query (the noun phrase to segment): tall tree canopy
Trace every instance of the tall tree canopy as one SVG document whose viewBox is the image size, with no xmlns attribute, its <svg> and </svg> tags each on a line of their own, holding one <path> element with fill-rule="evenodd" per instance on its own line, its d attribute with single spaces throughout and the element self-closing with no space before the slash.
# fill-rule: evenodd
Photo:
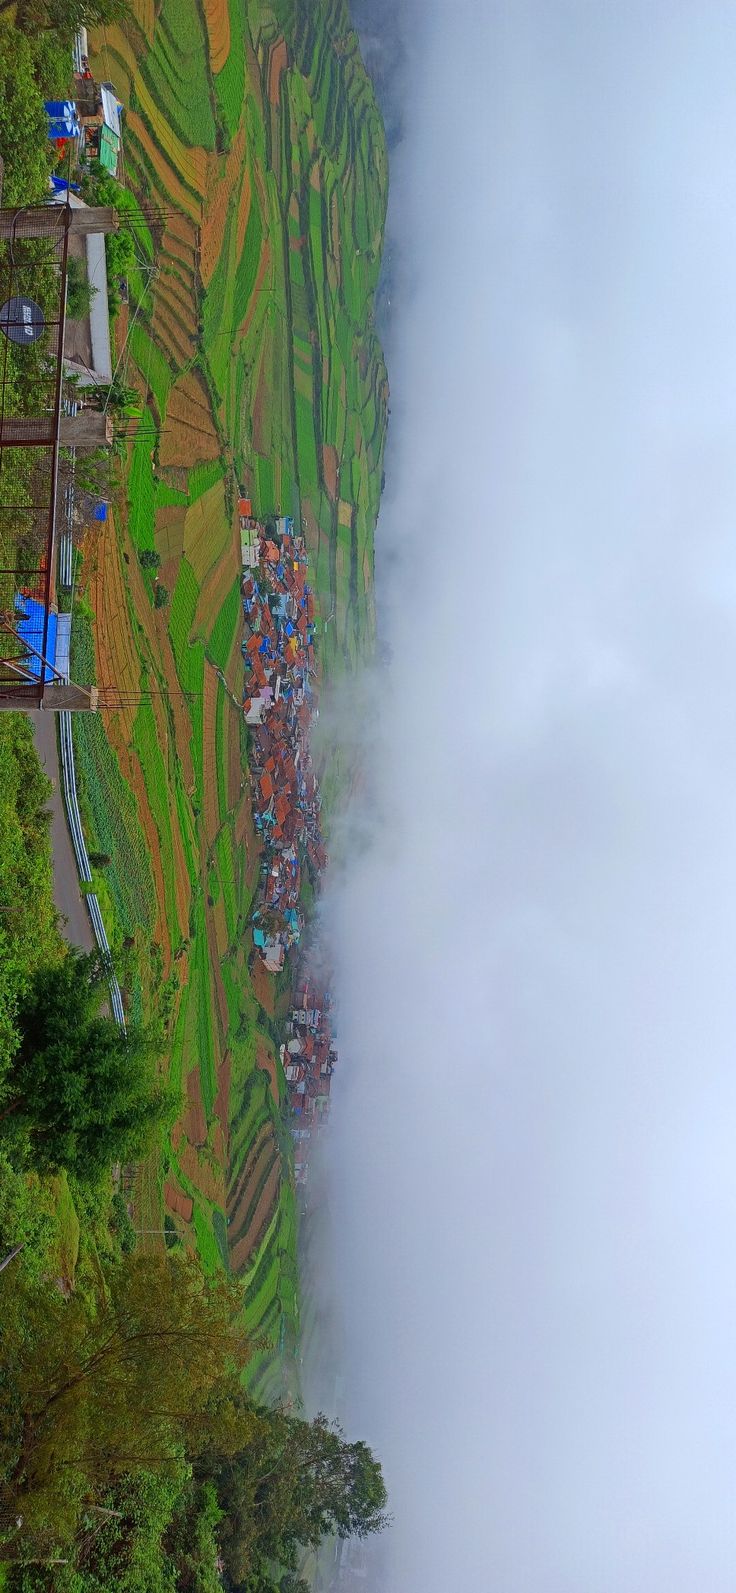
<svg viewBox="0 0 736 1593">
<path fill-rule="evenodd" d="M 100 1537 L 99 1552 L 119 1566 L 117 1586 L 128 1587 L 122 1568 L 135 1562 L 136 1502 L 150 1495 L 161 1509 L 159 1563 L 176 1569 L 176 1580 L 161 1581 L 161 1588 L 214 1588 L 213 1559 L 221 1555 L 229 1588 L 272 1593 L 286 1572 L 296 1573 L 300 1548 L 318 1544 L 324 1533 L 365 1536 L 385 1525 L 386 1493 L 379 1464 L 363 1442 L 351 1442 L 322 1416 L 311 1423 L 291 1413 L 254 1404 L 241 1381 L 249 1350 L 242 1328 L 242 1285 L 223 1276 L 206 1279 L 194 1259 L 136 1255 L 126 1258 L 110 1271 L 105 1295 L 93 1302 L 76 1294 L 66 1301 L 56 1289 L 10 1285 L 0 1276 L 4 1350 L 0 1380 L 0 1497 L 9 1512 L 23 1517 L 29 1542 L 36 1545 L 45 1535 L 84 1545 L 90 1504 L 117 1511 Z M 153 1554 L 150 1534 L 142 1533 L 140 1547 Z M 158 1586 L 151 1572 L 146 1586 Z"/>
<path fill-rule="evenodd" d="M 34 29 L 53 30 L 65 37 L 71 36 L 80 27 L 123 20 L 131 15 L 128 0 L 0 0 L 0 12 L 9 11 L 15 7 L 17 24 L 20 28 L 30 30 Z"/>
<path fill-rule="evenodd" d="M 31 1164 L 42 1169 L 71 1169 L 81 1181 L 95 1181 L 113 1162 L 139 1155 L 146 1147 L 156 1126 L 173 1113 L 177 1097 L 155 1079 L 155 1048 L 147 1031 L 133 1024 L 125 1031 L 99 1011 L 106 994 L 106 972 L 99 958 L 70 952 L 60 963 L 38 970 L 18 1006 L 17 1021 L 20 1041 L 5 1085 L 9 1098 L 1 1116 L 6 1120 L 14 1116 L 28 1131 Z"/>
</svg>

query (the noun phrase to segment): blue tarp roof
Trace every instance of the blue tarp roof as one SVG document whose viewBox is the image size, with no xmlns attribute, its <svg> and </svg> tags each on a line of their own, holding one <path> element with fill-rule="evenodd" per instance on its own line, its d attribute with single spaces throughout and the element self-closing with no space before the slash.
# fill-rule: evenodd
<svg viewBox="0 0 736 1593">
<path fill-rule="evenodd" d="M 16 593 L 15 600 L 16 611 L 20 616 L 16 627 L 19 638 L 27 645 L 39 652 L 43 651 L 47 664 L 51 665 L 55 664 L 57 624 L 57 616 L 53 613 L 49 614 L 45 648 L 44 644 L 44 605 L 39 601 Z M 40 658 L 33 653 L 25 661 L 25 666 L 29 674 L 40 679 L 42 667 Z M 47 667 L 44 673 L 44 681 L 51 681 L 55 679 L 54 670 Z"/>
</svg>

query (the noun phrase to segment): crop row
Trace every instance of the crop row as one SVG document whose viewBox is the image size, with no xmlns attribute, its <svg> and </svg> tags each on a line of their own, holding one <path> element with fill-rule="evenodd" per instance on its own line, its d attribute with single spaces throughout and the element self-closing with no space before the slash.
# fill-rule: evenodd
<svg viewBox="0 0 736 1593">
<path fill-rule="evenodd" d="M 167 796 L 169 781 L 153 709 L 150 702 L 144 700 L 140 705 L 133 725 L 133 744 L 140 760 L 147 794 L 159 837 L 160 857 L 164 880 L 166 915 L 172 935 L 178 922 L 178 917 L 174 871 L 174 860 L 170 809 Z"/>
<path fill-rule="evenodd" d="M 153 423 L 150 411 L 146 410 L 142 420 L 142 432 L 133 443 L 131 464 L 128 482 L 129 527 L 134 543 L 139 551 L 153 550 L 154 544 L 155 508 L 155 486 L 152 467 L 150 429 Z"/>
<path fill-rule="evenodd" d="M 168 628 L 179 678 L 185 689 L 186 661 L 189 644 L 189 639 L 199 595 L 199 587 L 193 569 L 186 559 L 181 558 L 176 581 L 170 604 Z"/>
<path fill-rule="evenodd" d="M 105 876 L 122 933 L 132 935 L 140 925 L 147 931 L 152 930 L 155 914 L 155 890 L 146 843 L 132 790 L 122 778 L 114 751 L 106 735 L 103 723 L 98 715 L 75 715 L 73 725 L 75 756 L 84 794 L 93 819 L 97 849 L 112 859 Z"/>
<path fill-rule="evenodd" d="M 142 71 L 144 80 L 175 131 L 185 144 L 211 149 L 215 146 L 216 130 L 211 108 L 206 39 L 199 10 L 193 0 L 164 0 L 157 22 L 152 50 L 144 56 Z"/>
<path fill-rule="evenodd" d="M 164 354 L 139 320 L 132 328 L 129 337 L 129 345 L 132 356 L 144 382 L 147 391 L 153 395 L 161 424 L 165 417 L 169 391 L 175 376 Z"/>
<path fill-rule="evenodd" d="M 245 98 L 245 57 L 243 37 L 243 18 L 241 0 L 229 0 L 230 26 L 230 48 L 225 66 L 214 77 L 215 91 L 218 108 L 229 140 L 234 138 L 241 120 Z"/>
<path fill-rule="evenodd" d="M 240 603 L 239 582 L 235 582 L 219 611 L 208 641 L 206 650 L 208 655 L 223 672 L 227 665 L 240 615 Z"/>
<path fill-rule="evenodd" d="M 189 504 L 194 503 L 222 478 L 225 472 L 222 460 L 218 459 L 201 463 L 195 466 L 189 471 L 187 483 Z"/>
<path fill-rule="evenodd" d="M 223 895 L 229 944 L 233 944 L 237 931 L 237 903 L 235 883 L 235 862 L 231 829 L 226 825 L 218 834 L 214 848 Z"/>
</svg>

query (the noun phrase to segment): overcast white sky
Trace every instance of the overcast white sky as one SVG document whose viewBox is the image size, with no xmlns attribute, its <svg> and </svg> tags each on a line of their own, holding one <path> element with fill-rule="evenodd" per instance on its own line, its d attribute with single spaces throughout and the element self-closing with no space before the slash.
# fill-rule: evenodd
<svg viewBox="0 0 736 1593">
<path fill-rule="evenodd" d="M 371 1440 L 384 1460 L 396 1520 L 387 1545 L 389 1593 L 734 1593 L 736 1567 L 736 5 L 715 0 L 428 0 L 412 13 L 404 145 L 394 161 L 394 221 L 410 274 L 391 350 L 393 447 L 376 551 L 393 662 L 381 685 L 377 747 L 371 750 L 373 841 L 332 888 L 341 1056 L 331 1135 L 335 1253 L 346 1319 L 346 1425 Z"/>
</svg>

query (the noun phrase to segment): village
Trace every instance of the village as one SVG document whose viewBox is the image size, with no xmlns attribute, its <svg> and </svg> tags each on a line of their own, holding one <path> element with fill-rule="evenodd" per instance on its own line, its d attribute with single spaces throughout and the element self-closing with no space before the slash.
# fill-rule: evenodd
<svg viewBox="0 0 736 1593">
<path fill-rule="evenodd" d="M 243 711 L 251 733 L 249 750 L 254 824 L 262 847 L 260 880 L 252 917 L 254 950 L 268 973 L 275 976 L 283 971 L 288 955 L 299 949 L 305 925 L 301 903 L 303 869 L 315 891 L 327 863 L 320 822 L 321 801 L 310 748 L 310 729 L 318 713 L 315 686 L 315 597 L 307 579 L 308 559 L 304 539 L 294 531 L 293 518 L 282 516 L 267 526 L 253 514 L 251 501 L 242 495 L 238 501 L 242 572 L 242 604 L 246 635 L 242 645 L 245 668 Z M 294 1126 L 296 1180 L 301 1185 L 307 1181 L 311 1135 L 328 1113 L 336 1047 L 331 1025 L 329 992 L 302 973 L 294 980 L 295 990 L 288 1029 L 280 1050 Z"/>
</svg>

